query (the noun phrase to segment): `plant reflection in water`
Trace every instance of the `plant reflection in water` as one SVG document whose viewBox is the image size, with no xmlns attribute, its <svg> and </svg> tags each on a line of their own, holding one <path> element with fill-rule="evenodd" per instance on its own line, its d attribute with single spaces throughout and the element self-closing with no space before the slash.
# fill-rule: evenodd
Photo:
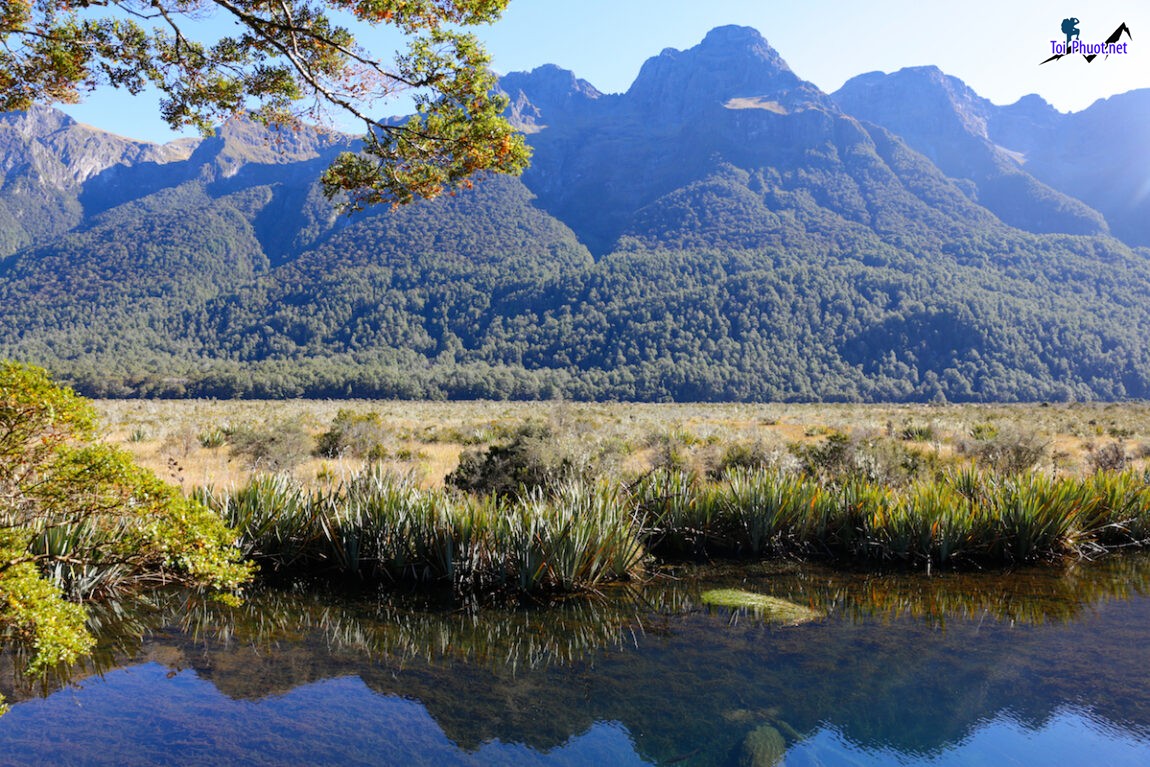
<svg viewBox="0 0 1150 767">
<path fill-rule="evenodd" d="M 384 700 L 418 701 L 452 746 L 474 756 L 501 742 L 552 754 L 591 733 L 627 733 L 638 759 L 660 763 L 703 764 L 774 763 L 780 756 L 847 748 L 875 756 L 869 762 L 936 759 L 1013 727 L 1032 739 L 1058 724 L 1113 734 L 1112 742 L 1143 756 L 1150 753 L 1150 672 L 1140 649 L 1150 631 L 1150 558 L 1123 555 L 1098 562 L 994 574 L 921 575 L 860 573 L 778 563 L 668 568 L 643 585 L 545 605 L 464 607 L 423 593 L 382 592 L 350 597 L 304 588 L 259 592 L 236 608 L 171 592 L 141 614 L 108 607 L 93 613 L 103 648 L 87 666 L 62 671 L 52 680 L 13 679 L 9 661 L 3 690 L 16 705 L 0 722 L 0 740 L 24 701 L 80 681 L 85 695 L 101 683 L 87 679 L 149 661 L 182 677 L 205 679 L 228 700 L 267 704 L 329 689 L 325 680 L 358 679 L 356 705 L 369 708 Z M 736 589 L 798 604 L 823 616 L 799 625 L 784 625 L 765 614 L 704 605 L 701 594 L 712 589 Z M 241 751 L 216 754 L 216 760 L 249 758 L 239 743 L 228 743 Z M 293 746 L 305 755 L 309 746 L 297 732 Z"/>
</svg>

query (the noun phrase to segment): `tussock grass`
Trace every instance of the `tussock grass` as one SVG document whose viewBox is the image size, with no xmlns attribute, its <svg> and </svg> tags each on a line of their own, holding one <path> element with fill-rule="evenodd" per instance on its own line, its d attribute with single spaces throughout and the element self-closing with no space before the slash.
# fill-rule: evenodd
<svg viewBox="0 0 1150 767">
<path fill-rule="evenodd" d="M 1150 544 L 1150 489 L 1144 476 L 1135 472 L 1099 473 L 1086 478 L 1055 478 L 1035 472 L 1007 476 L 984 474 L 969 469 L 899 489 L 859 480 L 840 485 L 802 476 L 767 470 L 734 470 L 715 483 L 680 472 L 657 473 L 646 478 L 636 489 L 635 500 L 651 530 L 648 540 L 657 552 L 673 555 L 708 552 L 719 554 L 791 554 L 910 565 L 1013 564 L 1065 557 L 1083 557 L 1115 547 Z"/>
<path fill-rule="evenodd" d="M 1085 479 L 1051 477 L 1034 473 L 1011 476 L 985 475 L 969 470 L 899 489 L 859 480 L 842 484 L 766 469 L 734 469 L 715 481 L 677 470 L 654 471 L 634 486 L 571 480 L 547 495 L 539 491 L 519 496 L 475 496 L 419 487 L 411 480 L 373 468 L 326 489 L 308 487 L 285 476 L 258 477 L 240 490 L 201 494 L 237 530 L 245 554 L 271 573 L 340 575 L 366 579 L 448 585 L 457 596 L 485 592 L 544 593 L 584 591 L 640 575 L 650 554 L 677 557 L 783 555 L 919 567 L 985 564 L 1006 565 L 1093 555 L 1115 548 L 1150 544 L 1150 491 L 1143 477 L 1132 472 L 1097 474 Z"/>
<path fill-rule="evenodd" d="M 609 581 L 626 579 L 637 573 L 646 554 L 630 504 L 620 502 L 617 489 L 603 484 L 570 483 L 551 496 L 534 494 L 515 499 L 467 496 L 440 489 L 421 489 L 412 481 L 375 468 L 351 477 L 330 489 L 311 489 L 285 476 L 258 477 L 237 491 L 202 491 L 203 500 L 220 512 L 239 534 L 241 549 L 267 571 L 295 574 L 319 573 L 385 580 L 447 584 L 458 594 L 506 590 L 525 593 L 589 590 Z"/>
</svg>

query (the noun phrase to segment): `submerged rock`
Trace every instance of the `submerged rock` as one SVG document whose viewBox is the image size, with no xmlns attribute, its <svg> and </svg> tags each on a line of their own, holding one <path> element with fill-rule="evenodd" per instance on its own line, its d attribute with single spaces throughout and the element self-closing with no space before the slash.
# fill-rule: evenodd
<svg viewBox="0 0 1150 767">
<path fill-rule="evenodd" d="M 776 767 L 782 763 L 787 749 L 786 741 L 776 728 L 768 724 L 764 724 L 751 731 L 744 740 L 739 762 L 740 767 Z"/>
</svg>

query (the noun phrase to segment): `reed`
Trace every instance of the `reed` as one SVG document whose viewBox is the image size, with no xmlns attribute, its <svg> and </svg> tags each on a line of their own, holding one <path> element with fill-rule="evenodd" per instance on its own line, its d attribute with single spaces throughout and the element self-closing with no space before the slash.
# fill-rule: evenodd
<svg viewBox="0 0 1150 767">
<path fill-rule="evenodd" d="M 650 544 L 661 551 L 681 555 L 698 552 L 717 536 L 712 528 L 714 508 L 705 502 L 700 503 L 697 477 L 683 470 L 661 469 L 649 473 L 640 479 L 632 489 L 632 500 L 636 505 L 649 533 L 648 538 Z"/>
<path fill-rule="evenodd" d="M 197 499 L 219 512 L 229 526 L 240 534 L 237 543 L 246 558 L 253 560 L 262 566 L 278 570 L 305 567 L 319 556 L 316 544 L 323 538 L 318 518 L 317 492 L 307 489 L 283 475 L 258 475 L 243 487 L 233 492 L 220 492 L 210 488 L 198 490 Z"/>
<path fill-rule="evenodd" d="M 987 563 L 1008 564 L 1088 554 L 1116 546 L 1144 545 L 1150 541 L 1150 486 L 1134 472 L 1100 473 L 1084 479 L 1053 478 L 1037 472 L 1001 476 L 964 468 L 932 481 L 896 488 L 857 478 L 840 484 L 774 470 L 736 468 L 711 483 L 681 472 L 659 472 L 646 477 L 636 488 L 635 499 L 650 528 L 649 543 L 657 552 L 674 556 L 705 553 L 766 555 L 785 554 L 907 564 L 912 566 Z"/>
<path fill-rule="evenodd" d="M 757 556 L 772 550 L 780 550 L 783 546 L 783 538 L 794 528 L 788 501 L 795 494 L 792 485 L 779 475 L 762 470 L 737 469 L 727 473 L 728 510 L 748 551 Z"/>
<path fill-rule="evenodd" d="M 101 522 L 91 518 L 82 518 L 78 520 L 35 520 L 31 526 L 32 536 L 28 546 L 28 553 L 43 562 L 42 569 L 65 593 L 77 599 L 84 600 L 113 593 L 131 582 L 131 570 L 126 564 L 104 554 L 108 542 L 134 534 L 133 526 L 123 519 Z"/>
<path fill-rule="evenodd" d="M 531 532 L 523 541 L 526 547 L 526 558 L 533 566 L 523 569 L 529 580 L 521 585 L 530 592 L 541 581 L 548 588 L 568 591 L 596 586 L 608 581 L 624 579 L 639 568 L 647 553 L 638 533 L 638 518 L 620 498 L 617 488 L 604 484 L 591 484 L 571 481 L 561 486 L 553 500 L 537 494 L 526 500 L 515 516 L 530 526 Z"/>
</svg>

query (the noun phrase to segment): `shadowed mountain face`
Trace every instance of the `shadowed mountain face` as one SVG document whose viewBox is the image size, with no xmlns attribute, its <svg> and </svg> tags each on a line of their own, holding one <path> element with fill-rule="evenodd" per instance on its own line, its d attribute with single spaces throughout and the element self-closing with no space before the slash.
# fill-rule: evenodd
<svg viewBox="0 0 1150 767">
<path fill-rule="evenodd" d="M 950 176 L 975 182 L 976 200 L 1011 225 L 1028 231 L 1091 234 L 1108 232 L 1134 246 L 1150 245 L 1150 157 L 1143 134 L 1135 128 L 1150 119 L 1150 90 L 1135 91 L 1099 101 L 1080 113 L 1062 115 L 1038 96 L 1027 96 L 1011 106 L 999 107 L 978 96 L 959 80 L 931 67 L 918 67 L 890 74 L 872 73 L 853 78 L 832 96 L 845 111 L 895 132 Z"/>
<path fill-rule="evenodd" d="M 723 26 L 688 51 L 668 49 L 648 61 L 626 94 L 603 94 L 574 74 L 551 65 L 502 77 L 511 119 L 527 133 L 535 155 L 522 179 L 480 179 L 476 190 L 400 210 L 341 217 L 319 191 L 318 175 L 352 140 L 316 131 L 277 133 L 234 120 L 208 139 L 155 146 L 106 134 L 46 109 L 0 116 L 0 354 L 50 365 L 91 393 L 236 395 L 570 397 L 641 399 L 1015 399 L 1150 396 L 1148 251 L 1130 247 L 1147 242 L 1148 156 L 1136 126 L 1150 116 L 1150 92 L 1133 92 L 1063 116 L 1036 97 L 998 108 L 934 67 L 861 75 L 830 97 L 794 73 L 756 30 Z"/>
<path fill-rule="evenodd" d="M 86 184 L 103 174 L 114 174 L 116 170 L 143 164 L 165 164 L 187 158 L 195 142 L 176 142 L 161 146 L 125 139 L 76 122 L 57 110 L 36 107 L 25 113 L 0 114 L 0 260 L 23 247 L 57 236 L 82 223 L 86 212 L 78 199 Z"/>
<path fill-rule="evenodd" d="M 1150 122 L 1150 89 L 1141 89 L 1101 100 L 1081 112 L 1064 116 L 1032 97 L 998 110 L 990 124 L 991 135 L 1004 144 L 1008 142 L 1021 153 L 1026 169 L 1037 178 L 1066 194 L 1075 196 L 1104 214 L 1114 235 L 1132 245 L 1150 246 L 1150 155 L 1142 128 Z"/>
<path fill-rule="evenodd" d="M 956 78 L 947 76 L 934 67 L 905 69 L 893 74 L 871 73 L 853 78 L 832 96 L 845 111 L 894 132 L 938 166 L 948 176 L 973 182 L 975 189 L 971 197 L 1011 226 L 1038 233 L 1100 234 L 1109 231 L 1103 215 L 1072 196 L 1055 190 L 1030 174 L 1025 154 L 1011 143 L 1000 145 L 990 131 L 1000 109 L 976 94 Z"/>
</svg>

